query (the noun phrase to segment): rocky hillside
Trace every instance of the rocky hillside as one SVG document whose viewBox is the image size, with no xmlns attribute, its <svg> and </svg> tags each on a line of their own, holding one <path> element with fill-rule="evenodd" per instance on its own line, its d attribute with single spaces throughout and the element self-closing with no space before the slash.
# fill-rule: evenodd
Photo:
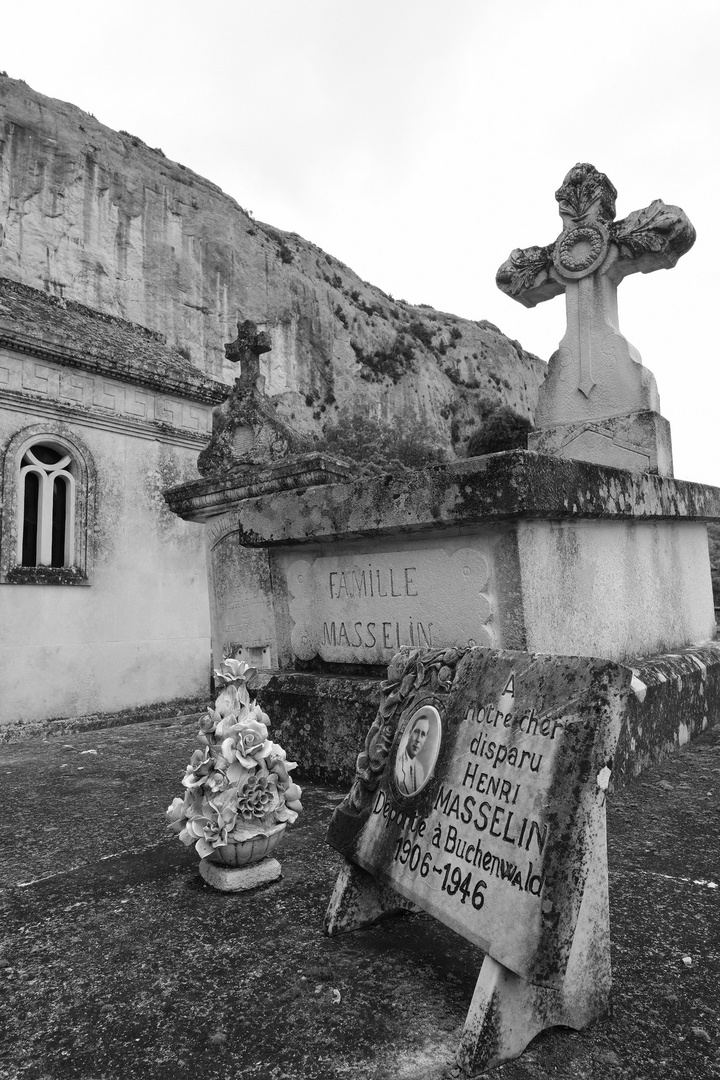
<svg viewBox="0 0 720 1080">
<path fill-rule="evenodd" d="M 0 275 L 159 331 L 197 367 L 227 383 L 238 374 L 224 358 L 223 344 L 234 338 L 238 317 L 266 322 L 274 347 L 266 357 L 268 393 L 278 396 L 279 413 L 302 430 L 318 430 L 344 408 L 380 418 L 410 416 L 422 420 L 459 453 L 478 420 L 480 398 L 501 400 L 531 418 L 546 365 L 486 321 L 474 322 L 395 299 L 357 277 L 352 270 L 308 241 L 258 222 L 219 188 L 126 132 L 115 132 L 75 106 L 40 95 L 23 82 L 0 75 Z"/>
</svg>

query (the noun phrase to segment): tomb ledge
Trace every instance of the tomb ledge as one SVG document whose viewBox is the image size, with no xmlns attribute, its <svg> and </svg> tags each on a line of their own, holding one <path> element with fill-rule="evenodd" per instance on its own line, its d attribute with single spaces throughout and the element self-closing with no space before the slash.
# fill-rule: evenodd
<svg viewBox="0 0 720 1080">
<path fill-rule="evenodd" d="M 258 491 L 259 476 L 251 479 L 232 473 L 175 487 L 164 494 L 171 509 L 187 520 L 207 521 L 230 510 L 238 510 L 240 544 L 248 547 L 299 544 L 435 530 L 522 519 L 579 519 L 720 521 L 720 488 L 648 473 L 638 473 L 578 460 L 562 459 L 530 451 L 516 450 L 428 467 L 406 477 L 385 476 L 336 483 L 333 476 L 308 468 L 304 476 L 287 477 L 287 486 L 293 490 Z"/>
</svg>

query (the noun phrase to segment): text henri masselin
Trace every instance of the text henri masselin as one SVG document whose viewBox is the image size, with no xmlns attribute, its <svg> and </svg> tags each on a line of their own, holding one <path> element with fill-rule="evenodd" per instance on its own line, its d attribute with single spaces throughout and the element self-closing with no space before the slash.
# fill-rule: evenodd
<svg viewBox="0 0 720 1080">
<path fill-rule="evenodd" d="M 474 729 L 468 756 L 453 768 L 457 786 L 441 783 L 428 817 L 396 807 L 383 789 L 379 790 L 371 812 L 381 818 L 386 828 L 392 824 L 402 829 L 388 868 L 390 877 L 395 879 L 392 863 L 402 880 L 410 874 L 423 880 L 422 889 L 438 890 L 477 910 L 483 906 L 489 878 L 496 878 L 505 885 L 536 897 L 541 895 L 545 876 L 541 869 L 543 854 L 550 840 L 550 825 L 519 809 L 530 801 L 522 796 L 529 785 L 533 795 L 550 780 L 543 762 L 554 740 L 562 738 L 563 720 L 537 717 L 534 707 L 520 714 L 491 704 L 468 709 L 462 726 Z M 523 733 L 525 747 L 509 745 L 502 740 L 502 732 L 512 728 Z M 515 680 L 512 673 L 499 700 L 514 700 Z M 381 868 L 368 864 L 367 869 L 377 871 Z"/>
</svg>

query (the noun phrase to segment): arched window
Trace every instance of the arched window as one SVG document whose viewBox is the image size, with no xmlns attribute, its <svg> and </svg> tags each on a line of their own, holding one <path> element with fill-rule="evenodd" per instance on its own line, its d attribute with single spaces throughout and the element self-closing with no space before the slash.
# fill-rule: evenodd
<svg viewBox="0 0 720 1080">
<path fill-rule="evenodd" d="M 63 446 L 44 441 L 32 444 L 25 452 L 21 461 L 18 504 L 22 512 L 19 520 L 17 564 L 26 567 L 42 566 L 61 567 L 72 566 L 74 561 L 75 472 L 77 468 L 71 456 Z"/>
<path fill-rule="evenodd" d="M 10 441 L 5 452 L 2 473 L 3 494 L 0 539 L 0 582 L 10 584 L 87 584 L 92 547 L 90 539 L 94 522 L 94 469 L 90 454 L 75 432 L 60 423 L 51 421 L 20 430 Z"/>
</svg>

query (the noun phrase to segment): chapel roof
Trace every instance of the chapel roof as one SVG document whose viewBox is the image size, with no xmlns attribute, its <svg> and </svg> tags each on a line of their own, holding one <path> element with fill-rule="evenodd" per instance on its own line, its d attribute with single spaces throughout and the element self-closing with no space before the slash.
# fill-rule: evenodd
<svg viewBox="0 0 720 1080">
<path fill-rule="evenodd" d="M 0 277 L 0 346 L 72 367 L 97 372 L 113 378 L 167 392 L 190 400 L 216 404 L 224 400 L 229 392 L 229 387 L 201 372 L 176 349 L 167 345 L 164 335 L 73 301 L 48 294 L 7 278 Z"/>
</svg>

